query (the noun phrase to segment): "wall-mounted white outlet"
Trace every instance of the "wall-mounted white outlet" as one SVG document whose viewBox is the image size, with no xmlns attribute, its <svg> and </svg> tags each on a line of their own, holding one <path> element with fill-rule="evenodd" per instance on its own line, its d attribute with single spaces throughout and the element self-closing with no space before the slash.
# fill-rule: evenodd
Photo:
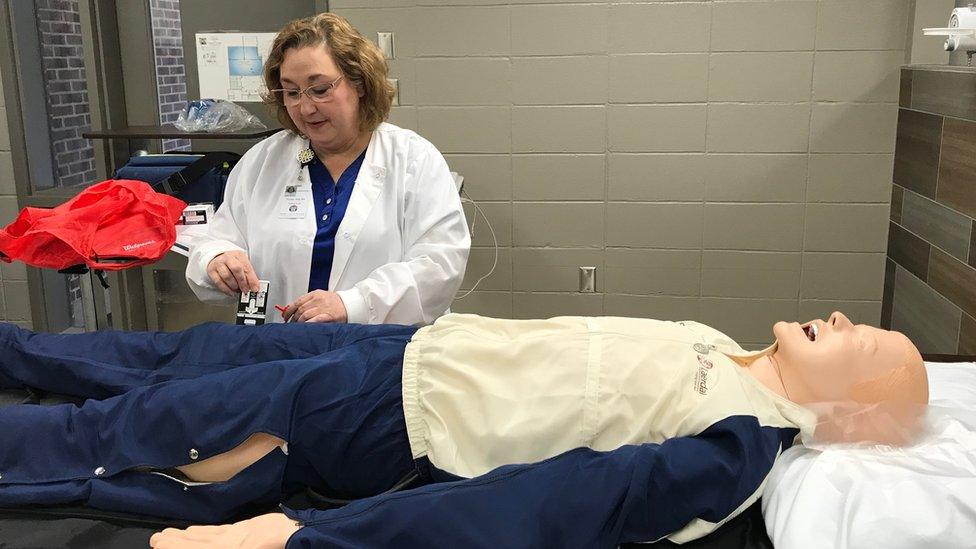
<svg viewBox="0 0 976 549">
<path fill-rule="evenodd" d="M 388 81 L 392 84 L 394 91 L 394 95 L 393 99 L 392 106 L 400 106 L 399 97 L 399 86 L 397 78 L 388 78 Z"/>
<path fill-rule="evenodd" d="M 394 32 L 377 32 L 377 43 L 380 49 L 383 53 L 385 59 L 395 59 Z"/>
<path fill-rule="evenodd" d="M 596 292 L 596 271 L 597 267 L 593 266 L 579 266 L 579 291 L 583 293 L 591 293 Z"/>
</svg>

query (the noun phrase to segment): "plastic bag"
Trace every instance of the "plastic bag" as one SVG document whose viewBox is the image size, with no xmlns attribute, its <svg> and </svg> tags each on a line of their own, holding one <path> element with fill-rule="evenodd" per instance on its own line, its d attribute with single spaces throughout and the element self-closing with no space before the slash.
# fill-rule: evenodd
<svg viewBox="0 0 976 549">
<path fill-rule="evenodd" d="M 0 261 L 9 262 L 15 259 L 36 267 L 62 269 L 84 264 L 93 269 L 117 270 L 153 263 L 164 256 L 176 240 L 176 225 L 186 206 L 182 200 L 155 192 L 146 182 L 133 180 L 108 180 L 87 188 L 67 202 L 53 208 L 25 207 L 16 220 L 0 231 Z"/>
<path fill-rule="evenodd" d="M 230 101 L 209 99 L 202 99 L 188 102 L 180 113 L 174 125 L 180 130 L 194 132 L 224 132 L 241 130 L 247 128 L 266 129 L 265 124 L 240 106 Z"/>
</svg>

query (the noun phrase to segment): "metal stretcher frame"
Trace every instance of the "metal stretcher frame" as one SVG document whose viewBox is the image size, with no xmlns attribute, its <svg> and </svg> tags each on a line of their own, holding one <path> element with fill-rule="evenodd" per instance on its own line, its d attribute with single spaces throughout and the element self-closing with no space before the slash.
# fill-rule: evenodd
<svg viewBox="0 0 976 549">
<path fill-rule="evenodd" d="M 0 546 L 20 549 L 77 548 L 129 549 L 133 547 L 148 547 L 148 541 L 152 534 L 166 527 L 131 516 L 110 516 L 88 517 L 78 516 L 86 509 L 74 507 L 59 508 L 0 510 Z M 759 502 L 705 538 L 680 545 L 665 540 L 649 544 L 625 544 L 621 548 L 632 549 L 649 548 L 653 549 L 674 548 L 715 549 L 773 549 L 772 545 L 766 533 Z"/>
<path fill-rule="evenodd" d="M 98 511 L 79 506 L 37 508 L 0 509 L 0 546 L 21 549 L 60 547 L 65 548 L 80 548 L 128 549 L 134 547 L 146 547 L 152 534 L 169 526 L 184 527 L 188 524 L 156 518 Z M 620 547 L 630 549 L 648 548 L 653 549 L 676 548 L 713 549 L 774 549 L 766 533 L 760 503 L 756 502 L 748 509 L 706 537 L 681 545 L 665 540 L 647 544 L 626 544 Z"/>
</svg>

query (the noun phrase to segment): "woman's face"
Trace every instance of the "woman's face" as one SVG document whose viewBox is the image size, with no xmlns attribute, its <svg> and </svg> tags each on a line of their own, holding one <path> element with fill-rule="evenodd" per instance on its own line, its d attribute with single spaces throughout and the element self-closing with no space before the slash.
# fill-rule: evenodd
<svg viewBox="0 0 976 549">
<path fill-rule="evenodd" d="M 292 90 L 305 90 L 311 86 L 326 86 L 338 80 L 323 102 L 313 101 L 308 94 L 297 95 L 297 102 L 285 100 L 286 111 L 301 133 L 308 137 L 315 152 L 326 153 L 341 152 L 354 144 L 360 134 L 359 125 L 359 101 L 362 93 L 349 83 L 329 54 L 325 45 L 289 49 L 285 52 L 280 69 L 281 88 Z"/>
</svg>

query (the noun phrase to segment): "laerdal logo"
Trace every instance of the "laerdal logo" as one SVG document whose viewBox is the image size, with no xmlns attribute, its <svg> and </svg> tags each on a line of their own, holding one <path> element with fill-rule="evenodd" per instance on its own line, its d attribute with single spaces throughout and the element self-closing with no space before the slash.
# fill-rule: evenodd
<svg viewBox="0 0 976 549">
<path fill-rule="evenodd" d="M 713 363 L 703 356 L 699 354 L 697 357 L 699 364 L 695 378 L 695 391 L 702 395 L 707 395 L 709 378 L 709 373 L 713 368 Z"/>
<path fill-rule="evenodd" d="M 154 240 L 151 240 L 132 244 L 124 245 L 123 248 L 124 251 L 129 251 L 147 246 L 157 242 Z"/>
</svg>

